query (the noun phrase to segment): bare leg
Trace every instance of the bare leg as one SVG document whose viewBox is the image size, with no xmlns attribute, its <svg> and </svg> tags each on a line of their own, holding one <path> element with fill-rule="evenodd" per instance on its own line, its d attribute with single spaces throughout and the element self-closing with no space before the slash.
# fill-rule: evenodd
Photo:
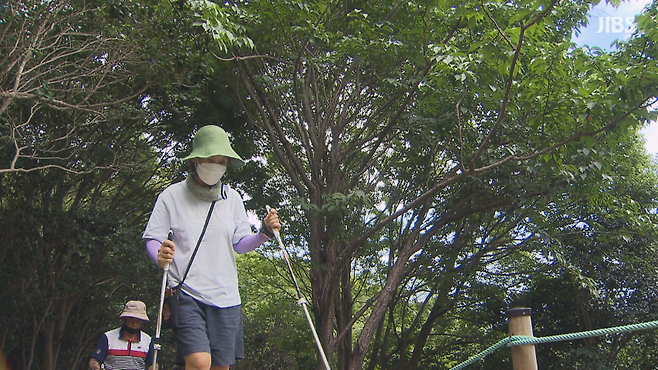
<svg viewBox="0 0 658 370">
<path fill-rule="evenodd" d="M 196 352 L 198 353 L 193 353 L 185 357 L 185 370 L 209 370 L 207 369 L 216 370 L 229 370 L 229 366 L 211 366 L 211 357 L 210 353 L 204 352 Z"/>
</svg>

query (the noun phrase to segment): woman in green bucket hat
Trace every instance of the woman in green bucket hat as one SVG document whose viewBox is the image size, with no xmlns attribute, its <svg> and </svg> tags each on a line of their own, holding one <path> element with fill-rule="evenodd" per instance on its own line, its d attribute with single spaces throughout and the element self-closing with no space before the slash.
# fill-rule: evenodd
<svg viewBox="0 0 658 370">
<path fill-rule="evenodd" d="M 180 287 L 178 314 L 178 324 L 174 329 L 179 353 L 184 360 L 186 369 L 227 369 L 244 356 L 242 316 L 234 252 L 245 253 L 253 250 L 272 236 L 273 230 L 281 227 L 275 209 L 268 212 L 258 233 L 253 233 L 240 194 L 220 181 L 228 166 L 238 169 L 244 165 L 242 158 L 233 150 L 226 132 L 218 126 L 211 125 L 200 128 L 194 137 L 192 152 L 183 159 L 191 168 L 185 180 L 169 186 L 158 197 L 143 235 L 149 255 L 160 267 L 170 266 L 168 274 L 168 287 L 174 289 L 183 281 Z"/>
<path fill-rule="evenodd" d="M 196 158 L 207 158 L 215 156 L 224 156 L 231 159 L 231 165 L 237 169 L 243 168 L 244 162 L 238 154 L 232 149 L 228 136 L 224 130 L 218 126 L 210 125 L 200 128 L 194 138 L 193 145 L 193 149 L 190 155 L 182 159 L 184 161 Z"/>
</svg>

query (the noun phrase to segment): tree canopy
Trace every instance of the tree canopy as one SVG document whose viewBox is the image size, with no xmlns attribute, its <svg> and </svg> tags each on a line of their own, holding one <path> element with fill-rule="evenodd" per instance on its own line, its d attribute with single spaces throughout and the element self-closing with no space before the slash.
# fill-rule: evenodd
<svg viewBox="0 0 658 370">
<path fill-rule="evenodd" d="M 625 47 L 612 55 L 573 46 L 569 41 L 572 30 L 584 21 L 591 2 L 555 1 L 483 2 L 360 2 L 338 3 L 320 2 L 249 2 L 238 15 L 254 45 L 254 52 L 238 47 L 223 59 L 234 59 L 241 82 L 236 93 L 252 126 L 263 131 L 272 146 L 260 153 L 271 167 L 278 188 L 293 189 L 286 200 L 292 207 L 291 221 L 303 224 L 290 229 L 308 249 L 313 301 L 319 330 L 330 358 L 335 355 L 338 369 L 361 369 L 375 337 L 384 324 L 386 311 L 416 299 L 395 301 L 416 263 L 426 268 L 429 261 L 449 258 L 453 268 L 464 273 L 461 285 L 521 252 L 534 252 L 542 235 L 532 225 L 550 206 L 560 209 L 563 201 L 583 195 L 569 190 L 589 175 L 608 182 L 617 151 L 632 133 L 653 117 L 647 108 L 656 101 L 655 41 L 645 32 L 648 22 L 641 22 L 639 34 Z M 403 353 L 397 353 L 397 368 L 415 368 L 426 350 L 418 340 Z M 361 271 L 379 267 L 377 294 L 361 297 L 353 290 L 359 279 L 372 279 Z M 616 203 L 616 209 L 643 220 L 643 226 L 653 226 L 647 212 L 652 203 L 639 207 L 629 199 Z M 416 318 L 427 323 L 425 336 L 433 334 L 433 316 Z M 589 195 L 592 202 L 609 203 L 608 193 Z M 426 277 L 409 280 L 409 284 L 429 284 Z M 444 293 L 458 288 L 452 284 L 442 287 Z M 438 285 L 447 276 L 435 272 Z"/>
</svg>

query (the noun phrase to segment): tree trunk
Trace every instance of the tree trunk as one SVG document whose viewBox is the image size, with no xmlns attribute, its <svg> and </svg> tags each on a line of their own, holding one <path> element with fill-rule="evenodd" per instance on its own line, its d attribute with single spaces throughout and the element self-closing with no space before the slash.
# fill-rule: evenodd
<svg viewBox="0 0 658 370">
<path fill-rule="evenodd" d="M 342 338 L 338 343 L 337 352 L 337 370 L 343 370 L 348 368 L 349 364 L 349 358 L 352 351 L 351 343 L 352 339 L 352 330 L 350 324 L 353 315 L 352 294 L 350 274 L 350 269 L 349 266 L 344 268 L 341 274 L 341 288 L 338 296 L 339 304 L 337 304 L 336 317 L 337 332 L 344 336 Z"/>
<path fill-rule="evenodd" d="M 351 370 L 357 370 L 361 369 L 367 352 L 368 346 L 373 335 L 377 328 L 378 324 L 382 319 L 390 301 L 398 287 L 404 276 L 405 266 L 411 254 L 407 253 L 403 253 L 394 264 L 388 276 L 385 287 L 383 288 L 377 301 L 373 307 L 372 312 L 365 325 L 354 347 L 348 369 Z"/>
</svg>

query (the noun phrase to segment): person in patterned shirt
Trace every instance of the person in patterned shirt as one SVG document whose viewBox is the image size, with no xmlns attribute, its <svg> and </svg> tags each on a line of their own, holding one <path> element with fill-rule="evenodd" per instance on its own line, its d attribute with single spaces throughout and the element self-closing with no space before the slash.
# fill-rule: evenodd
<svg viewBox="0 0 658 370">
<path fill-rule="evenodd" d="M 146 305 L 140 301 L 128 301 L 120 317 L 123 321 L 123 326 L 106 332 L 100 339 L 90 358 L 88 365 L 88 370 L 99 370 L 103 363 L 105 370 L 145 370 L 147 366 L 151 368 L 153 356 L 153 344 L 150 336 L 141 330 L 143 322 L 149 321 L 146 311 Z"/>
</svg>

